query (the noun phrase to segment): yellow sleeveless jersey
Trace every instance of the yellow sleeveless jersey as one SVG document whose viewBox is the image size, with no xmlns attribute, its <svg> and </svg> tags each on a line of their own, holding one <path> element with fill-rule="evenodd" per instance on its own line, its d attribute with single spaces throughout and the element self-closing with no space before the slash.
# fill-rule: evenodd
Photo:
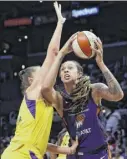
<svg viewBox="0 0 127 159">
<path fill-rule="evenodd" d="M 27 145 L 27 150 L 28 148 L 31 153 L 33 152 L 36 154 L 40 153 L 43 156 L 46 151 L 47 146 L 49 138 L 52 123 L 53 115 L 53 108 L 52 106 L 47 104 L 42 100 L 28 100 L 25 96 L 20 107 L 17 123 L 16 130 L 14 138 L 11 140 L 10 147 L 16 149 L 23 146 L 20 145 Z"/>
<path fill-rule="evenodd" d="M 69 143 L 69 141 L 70 137 L 68 132 L 67 131 L 63 137 L 62 142 L 60 146 L 63 147 L 68 147 Z M 58 159 L 66 159 L 66 155 L 64 154 L 59 154 L 57 158 Z"/>
</svg>

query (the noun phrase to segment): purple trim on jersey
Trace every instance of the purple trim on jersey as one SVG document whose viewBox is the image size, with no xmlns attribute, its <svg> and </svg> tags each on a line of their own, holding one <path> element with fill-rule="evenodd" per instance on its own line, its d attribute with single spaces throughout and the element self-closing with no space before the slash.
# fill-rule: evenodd
<svg viewBox="0 0 127 159">
<path fill-rule="evenodd" d="M 36 153 L 31 152 L 33 151 L 28 151 L 30 152 L 31 159 L 38 159 L 35 154 Z"/>
<path fill-rule="evenodd" d="M 35 118 L 36 105 L 36 101 L 35 100 L 31 100 L 27 99 L 26 95 L 25 94 L 25 99 L 27 107 L 34 118 Z"/>
</svg>

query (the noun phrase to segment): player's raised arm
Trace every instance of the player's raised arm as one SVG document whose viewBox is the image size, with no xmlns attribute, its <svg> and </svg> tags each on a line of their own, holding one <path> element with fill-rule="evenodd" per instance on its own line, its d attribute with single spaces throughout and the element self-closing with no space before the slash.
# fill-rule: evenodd
<svg viewBox="0 0 127 159">
<path fill-rule="evenodd" d="M 124 95 L 120 85 L 117 80 L 110 71 L 104 63 L 103 58 L 103 51 L 102 44 L 99 38 L 97 39 L 99 40 L 95 41 L 95 42 L 98 48 L 99 49 L 92 48 L 96 53 L 96 61 L 98 66 L 102 72 L 106 80 L 107 84 L 108 85 L 106 85 L 102 83 L 97 83 L 92 85 L 93 89 L 93 90 L 97 96 L 98 96 L 106 100 L 111 101 L 118 101 L 122 99 Z"/>
<path fill-rule="evenodd" d="M 56 28 L 54 33 L 50 42 L 47 50 L 47 54 L 45 59 L 42 65 L 38 71 L 37 71 L 35 76 L 34 77 L 31 85 L 29 89 L 30 89 L 30 91 L 35 89 L 36 88 L 41 89 L 41 88 L 43 85 L 43 83 L 50 69 L 59 50 L 60 44 L 61 35 L 62 31 L 63 25 L 66 19 L 64 18 L 63 17 L 61 13 L 61 5 L 58 6 L 58 3 L 56 2 L 55 1 L 54 6 L 57 16 L 58 20 Z"/>
<path fill-rule="evenodd" d="M 57 103 L 55 102 L 59 101 L 59 96 L 57 96 L 58 94 L 53 88 L 55 84 L 59 69 L 61 64 L 64 57 L 71 52 L 72 52 L 72 43 L 75 39 L 75 35 L 78 33 L 76 33 L 72 35 L 61 49 L 58 54 L 55 60 L 55 61 L 52 66 L 47 76 L 46 75 L 46 80 L 44 82 L 44 86 L 42 90 L 44 98 L 49 102 L 52 103 Z"/>
</svg>

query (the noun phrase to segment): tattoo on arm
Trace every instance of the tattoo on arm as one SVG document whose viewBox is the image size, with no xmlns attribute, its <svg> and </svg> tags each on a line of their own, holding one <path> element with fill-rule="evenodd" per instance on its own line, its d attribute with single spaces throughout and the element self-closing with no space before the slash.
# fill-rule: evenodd
<svg viewBox="0 0 127 159">
<path fill-rule="evenodd" d="M 122 91 L 120 86 L 116 79 L 115 78 L 111 73 L 107 71 L 108 72 L 105 72 L 103 73 L 109 88 L 109 92 L 113 95 L 117 95 L 121 93 L 121 91 Z"/>
</svg>

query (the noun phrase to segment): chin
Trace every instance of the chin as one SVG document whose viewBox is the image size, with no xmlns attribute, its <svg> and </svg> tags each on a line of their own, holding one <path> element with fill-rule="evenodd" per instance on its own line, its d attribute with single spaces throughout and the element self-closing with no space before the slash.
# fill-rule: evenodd
<svg viewBox="0 0 127 159">
<path fill-rule="evenodd" d="M 68 84 L 72 82 L 71 78 L 70 80 L 63 80 L 64 85 L 65 84 Z"/>
</svg>

